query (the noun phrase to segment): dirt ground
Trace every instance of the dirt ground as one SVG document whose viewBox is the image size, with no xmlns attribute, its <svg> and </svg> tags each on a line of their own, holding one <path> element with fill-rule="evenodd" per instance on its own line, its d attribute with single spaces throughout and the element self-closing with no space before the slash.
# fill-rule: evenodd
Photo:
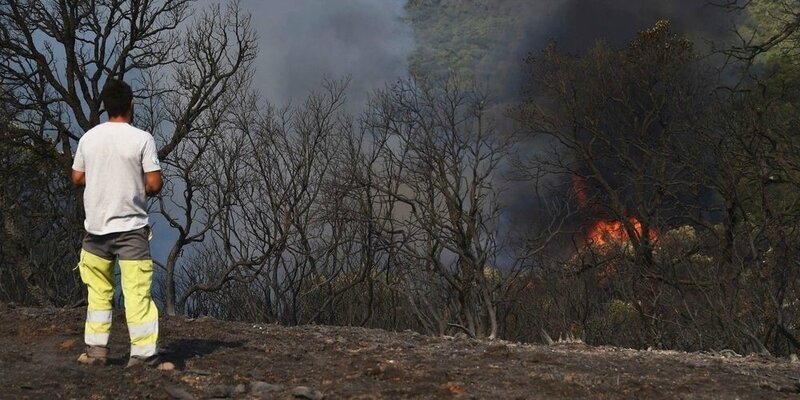
<svg viewBox="0 0 800 400">
<path fill-rule="evenodd" d="M 127 358 L 127 334 L 122 313 L 115 313 L 111 344 L 112 360 L 108 366 L 82 366 L 75 361 L 82 349 L 83 309 L 51 309 L 17 308 L 0 305 L 0 398 L 47 399 L 203 398 L 226 397 L 242 398 L 373 399 L 406 398 L 547 399 L 572 398 L 613 399 L 619 398 L 764 399 L 798 398 L 800 391 L 800 363 L 750 356 L 633 350 L 575 344 L 544 346 L 454 338 L 429 337 L 409 332 L 396 333 L 370 329 L 320 326 L 288 327 L 225 322 L 209 319 L 161 318 L 162 346 L 169 360 L 174 361 L 180 369 L 167 372 L 141 368 L 124 369 Z"/>
</svg>

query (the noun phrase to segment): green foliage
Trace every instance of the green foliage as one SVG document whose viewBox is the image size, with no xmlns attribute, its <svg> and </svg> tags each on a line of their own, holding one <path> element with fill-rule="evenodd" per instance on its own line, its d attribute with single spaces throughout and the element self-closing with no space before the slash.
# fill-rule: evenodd
<svg viewBox="0 0 800 400">
<path fill-rule="evenodd" d="M 800 38 L 800 33 L 793 31 L 790 27 L 795 21 L 800 3 L 796 0 L 752 0 L 747 7 L 748 12 L 745 24 L 740 29 L 741 36 L 747 39 L 751 39 L 753 45 L 767 45 L 763 58 L 770 63 L 776 62 L 780 63 L 787 62 L 797 63 L 799 54 L 796 44 Z"/>
<path fill-rule="evenodd" d="M 791 98 L 792 103 L 796 104 L 800 99 L 800 68 L 800 31 L 796 29 L 798 16 L 800 12 L 800 1 L 794 0 L 754 0 L 748 4 L 746 18 L 739 30 L 739 34 L 745 44 L 741 46 L 758 55 L 754 60 L 756 65 L 766 70 L 765 76 L 767 82 L 766 89 L 773 91 L 779 91 Z"/>
<path fill-rule="evenodd" d="M 407 6 L 410 21 L 414 29 L 417 48 L 410 60 L 410 72 L 415 76 L 443 75 L 451 72 L 467 80 L 476 80 L 480 83 L 488 83 L 492 89 L 496 89 L 509 75 L 519 72 L 520 65 L 505 60 L 514 60 L 513 55 L 523 53 L 524 35 L 527 24 L 526 16 L 531 6 L 525 2 L 513 1 L 472 0 L 465 1 L 451 0 L 411 0 Z"/>
<path fill-rule="evenodd" d="M 79 239 L 79 218 L 70 188 L 64 178 L 64 172 L 59 162 L 24 146 L 24 135 L 14 144 L 0 143 L 0 198 L 0 260 L 4 260 L 0 272 L 0 301 L 16 302 L 21 304 L 58 305 L 73 304 L 80 296 L 83 289 L 74 270 Z M 7 136 L 20 135 L 23 131 L 13 124 L 0 122 L 0 128 Z"/>
</svg>

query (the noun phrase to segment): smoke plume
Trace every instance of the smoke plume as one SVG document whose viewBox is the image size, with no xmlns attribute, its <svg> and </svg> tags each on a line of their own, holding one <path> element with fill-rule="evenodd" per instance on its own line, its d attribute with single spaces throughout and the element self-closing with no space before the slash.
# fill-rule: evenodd
<svg viewBox="0 0 800 400">
<path fill-rule="evenodd" d="M 698 43 L 721 39 L 728 33 L 731 26 L 730 16 L 720 8 L 704 0 L 570 0 L 564 1 L 545 27 L 539 40 L 554 38 L 569 51 L 579 51 L 595 44 L 598 39 L 606 40 L 611 46 L 620 46 L 630 41 L 637 32 L 652 26 L 660 19 L 669 19 L 675 31 L 688 37 Z"/>
<path fill-rule="evenodd" d="M 413 48 L 413 38 L 410 26 L 405 22 L 404 0 L 273 0 L 267 1 L 249 0 L 242 4 L 252 13 L 254 26 L 259 34 L 259 54 L 256 64 L 256 86 L 268 100 L 281 105 L 290 100 L 298 101 L 303 99 L 310 90 L 317 88 L 325 77 L 336 79 L 352 77 L 348 96 L 354 109 L 362 104 L 370 91 L 383 86 L 387 82 L 407 75 L 407 60 Z"/>
</svg>

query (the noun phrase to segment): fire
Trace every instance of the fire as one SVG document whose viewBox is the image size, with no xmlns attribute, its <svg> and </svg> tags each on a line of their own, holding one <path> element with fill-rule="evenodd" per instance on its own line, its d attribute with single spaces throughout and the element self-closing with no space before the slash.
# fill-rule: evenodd
<svg viewBox="0 0 800 400">
<path fill-rule="evenodd" d="M 630 240 L 629 234 L 622 220 L 597 220 L 587 232 L 587 243 L 602 246 L 613 243 L 623 243 Z M 580 209 L 592 214 L 592 207 L 589 201 L 589 194 L 586 179 L 574 172 L 571 176 L 572 185 L 575 192 L 576 200 Z M 655 231 L 650 229 L 645 233 L 640 221 L 633 216 L 629 216 L 628 220 L 632 227 L 636 237 L 641 238 L 646 234 L 651 242 L 657 240 L 657 235 Z"/>
<path fill-rule="evenodd" d="M 600 220 L 595 223 L 587 233 L 587 237 L 591 243 L 602 246 L 611 243 L 621 243 L 629 240 L 630 238 L 626 229 L 622 221 L 614 220 Z M 642 237 L 644 233 L 641 222 L 634 217 L 629 217 L 629 221 L 633 227 L 638 237 Z M 655 241 L 657 237 L 654 231 L 650 230 L 647 235 L 651 241 Z"/>
</svg>

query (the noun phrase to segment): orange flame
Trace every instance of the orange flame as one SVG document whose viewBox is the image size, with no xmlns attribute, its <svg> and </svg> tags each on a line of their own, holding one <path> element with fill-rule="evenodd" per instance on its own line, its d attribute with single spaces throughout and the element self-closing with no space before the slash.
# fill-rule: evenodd
<svg viewBox="0 0 800 400">
<path fill-rule="evenodd" d="M 623 222 L 619 220 L 599 220 L 587 231 L 587 239 L 588 243 L 602 246 L 612 243 L 622 243 L 630 240 L 629 234 Z M 576 173 L 571 173 L 571 179 L 579 209 L 591 211 L 586 179 Z M 628 219 L 633 228 L 636 237 L 641 238 L 646 235 L 652 243 L 657 240 L 657 235 L 655 231 L 650 229 L 645 233 L 640 221 L 633 216 L 629 216 Z"/>
<path fill-rule="evenodd" d="M 591 243 L 602 246 L 611 243 L 620 243 L 630 240 L 629 234 L 622 221 L 614 220 L 601 220 L 596 222 L 588 232 L 587 236 Z M 643 237 L 644 233 L 641 222 L 633 217 L 629 217 L 629 221 L 633 227 L 638 237 Z M 654 231 L 650 230 L 647 234 L 648 238 L 653 242 L 658 238 Z"/>
</svg>

